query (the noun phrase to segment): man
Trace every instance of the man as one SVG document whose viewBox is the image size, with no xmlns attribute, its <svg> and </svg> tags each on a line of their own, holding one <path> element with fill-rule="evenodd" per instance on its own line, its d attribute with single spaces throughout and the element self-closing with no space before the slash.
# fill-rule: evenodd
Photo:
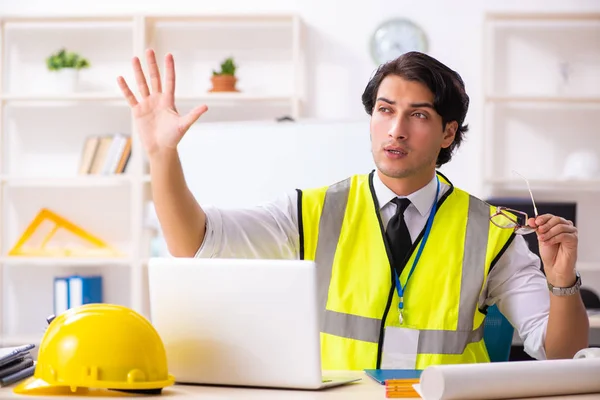
<svg viewBox="0 0 600 400">
<path fill-rule="evenodd" d="M 421 53 L 408 53 L 380 67 L 366 87 L 361 101 L 371 118 L 370 129 L 376 172 L 354 176 L 327 187 L 293 191 L 277 201 L 258 207 L 236 210 L 201 207 L 187 188 L 176 147 L 188 128 L 208 109 L 204 104 L 181 117 L 174 106 L 175 73 L 172 55 L 165 56 L 166 77 L 163 90 L 154 52 L 146 51 L 152 92 L 148 86 L 138 58 L 132 60 L 141 100 L 137 100 L 121 76 L 117 81 L 131 106 L 150 165 L 154 203 L 170 252 L 175 256 L 311 259 L 317 261 L 321 291 L 319 300 L 324 310 L 321 320 L 323 369 L 422 368 L 432 364 L 479 362 L 490 361 L 482 337 L 486 307 L 495 303 L 523 338 L 526 351 L 535 358 L 569 358 L 588 344 L 588 319 L 578 291 L 579 278 L 575 270 L 577 254 L 577 231 L 571 222 L 557 216 L 543 215 L 526 221 L 538 237 L 546 276 L 541 272 L 539 262 L 515 227 L 491 221 L 494 208 L 454 186 L 436 168 L 450 161 L 453 151 L 459 146 L 468 128 L 463 124 L 470 103 L 460 76 L 433 58 Z"/>
</svg>

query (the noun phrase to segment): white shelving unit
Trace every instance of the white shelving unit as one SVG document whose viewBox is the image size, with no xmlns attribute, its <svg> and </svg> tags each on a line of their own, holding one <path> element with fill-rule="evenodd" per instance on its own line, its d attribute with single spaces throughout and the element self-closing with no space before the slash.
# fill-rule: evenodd
<svg viewBox="0 0 600 400">
<path fill-rule="evenodd" d="M 7 16 L 0 18 L 0 289 L 0 345 L 38 342 L 44 331 L 47 316 L 53 313 L 53 277 L 75 274 L 103 276 L 103 301 L 126 305 L 144 314 L 148 313 L 146 268 L 152 232 L 146 225 L 146 205 L 151 200 L 148 168 L 129 109 L 116 84 L 116 76 L 123 75 L 134 90 L 135 86 L 130 59 L 137 54 L 145 64 L 145 48 L 155 48 L 161 70 L 166 52 L 174 54 L 177 78 L 176 103 L 180 114 L 204 102 L 210 109 L 199 121 L 224 121 L 271 120 L 284 116 L 301 118 L 305 84 L 302 21 L 295 15 L 211 15 L 179 16 L 141 15 L 73 17 L 52 15 L 47 17 Z M 124 256 L 115 258 L 21 257 L 7 254 L 42 207 L 48 208 L 118 249 Z M 86 136 L 118 133 L 132 134 L 132 153 L 125 173 L 110 175 L 78 175 L 77 170 Z M 46 57 L 61 48 L 78 52 L 90 61 L 91 67 L 81 71 L 78 91 L 65 93 L 57 89 L 45 64 Z M 236 61 L 239 93 L 209 93 L 211 73 L 229 55 Z"/>
<path fill-rule="evenodd" d="M 588 271 L 600 270 L 600 252 L 597 245 L 595 221 L 600 220 L 600 212 L 596 204 L 600 198 L 600 173 L 576 178 L 564 175 L 566 163 L 572 154 L 579 152 L 592 152 L 600 161 L 600 128 L 596 122 L 600 109 L 600 14 L 569 14 L 565 13 L 541 14 L 494 13 L 486 16 L 484 23 L 483 59 L 484 71 L 484 139 L 483 155 L 485 164 L 484 181 L 491 196 L 519 196 L 530 198 L 525 183 L 514 171 L 528 178 L 536 201 L 576 201 L 577 209 L 580 246 L 578 268 Z"/>
</svg>

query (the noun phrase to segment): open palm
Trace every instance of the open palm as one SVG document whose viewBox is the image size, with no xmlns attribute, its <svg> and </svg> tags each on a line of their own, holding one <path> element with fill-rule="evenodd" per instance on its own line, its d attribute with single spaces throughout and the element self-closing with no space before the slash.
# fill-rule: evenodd
<svg viewBox="0 0 600 400">
<path fill-rule="evenodd" d="M 149 48 L 146 53 L 149 75 L 152 89 L 151 93 L 138 56 L 133 58 L 132 63 L 136 81 L 140 95 L 139 102 L 121 75 L 117 79 L 118 84 L 131 108 L 143 146 L 148 155 L 152 155 L 164 149 L 175 149 L 184 135 L 190 127 L 207 109 L 207 105 L 200 105 L 183 116 L 179 114 L 174 104 L 175 80 L 175 72 L 173 56 L 169 53 L 165 57 L 165 74 L 164 91 L 154 51 Z"/>
</svg>

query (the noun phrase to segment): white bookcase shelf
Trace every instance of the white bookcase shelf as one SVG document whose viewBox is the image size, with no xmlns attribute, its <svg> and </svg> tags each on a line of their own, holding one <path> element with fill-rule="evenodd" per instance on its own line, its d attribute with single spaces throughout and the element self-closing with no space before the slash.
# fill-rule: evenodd
<svg viewBox="0 0 600 400">
<path fill-rule="evenodd" d="M 487 15 L 484 22 L 484 37 L 483 82 L 485 103 L 483 108 L 484 134 L 483 146 L 484 180 L 489 197 L 518 197 L 530 202 L 526 184 L 514 171 L 528 179 L 536 202 L 575 202 L 577 206 L 577 223 L 579 230 L 578 268 L 588 271 L 598 270 L 600 262 L 595 232 L 595 221 L 600 220 L 600 211 L 597 206 L 600 189 L 600 170 L 594 173 L 586 163 L 585 158 L 591 156 L 600 162 L 600 131 L 596 122 L 600 109 L 600 14 L 536 13 L 501 13 Z"/>
<path fill-rule="evenodd" d="M 128 258 L 120 258 L 116 257 L 112 258 L 90 257 L 86 258 L 68 257 L 31 257 L 9 256 L 0 258 L 0 262 L 6 265 L 31 265 L 49 267 L 57 266 L 62 267 L 67 267 L 71 266 L 78 267 L 94 267 L 107 265 L 116 266 L 131 266 L 132 260 Z"/>
<path fill-rule="evenodd" d="M 595 177 L 582 177 L 583 181 L 566 182 L 563 178 L 566 162 L 570 155 L 580 152 L 594 152 L 600 161 L 600 142 L 597 125 L 593 121 L 600 108 L 600 14 L 522 14 L 500 13 L 486 16 L 484 27 L 484 118 L 486 134 L 484 144 L 485 182 L 491 186 L 519 180 L 511 171 L 516 170 L 535 184 L 546 185 L 555 181 L 557 188 L 600 189 Z"/>
<path fill-rule="evenodd" d="M 230 121 L 273 120 L 285 116 L 300 118 L 305 90 L 305 53 L 302 21 L 295 15 L 214 15 L 26 16 L 0 16 L 0 270 L 0 346 L 40 341 L 48 315 L 53 313 L 53 281 L 55 277 L 75 274 L 103 276 L 103 301 L 126 305 L 144 314 L 148 313 L 146 265 L 151 254 L 151 239 L 156 230 L 149 224 L 148 205 L 151 198 L 149 169 L 129 109 L 116 83 L 117 76 L 123 75 L 133 89 L 137 88 L 131 66 L 132 56 L 140 56 L 145 69 L 144 49 L 154 48 L 162 72 L 164 55 L 168 52 L 174 54 L 177 80 L 176 103 L 180 114 L 201 103 L 210 108 L 201 121 Z M 122 257 L 70 257 L 10 256 L 9 252 L 41 208 L 48 208 L 106 242 L 122 253 Z M 123 173 L 79 175 L 78 169 L 87 137 L 117 134 L 132 135 L 131 156 Z M 78 89 L 69 92 L 46 67 L 46 57 L 62 48 L 77 52 L 90 61 L 91 67 L 80 71 Z M 210 92 L 212 72 L 228 57 L 233 57 L 237 65 L 238 92 Z"/>
</svg>

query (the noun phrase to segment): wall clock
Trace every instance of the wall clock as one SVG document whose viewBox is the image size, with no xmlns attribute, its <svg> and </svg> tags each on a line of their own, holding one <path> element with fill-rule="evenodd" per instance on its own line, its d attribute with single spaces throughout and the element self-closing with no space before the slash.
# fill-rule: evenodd
<svg viewBox="0 0 600 400">
<path fill-rule="evenodd" d="M 386 21 L 377 27 L 371 38 L 370 47 L 371 55 L 373 59 L 377 64 L 381 64 L 396 58 L 405 53 L 411 51 L 427 52 L 428 48 L 428 40 L 426 34 L 421 28 L 411 21 L 406 19 L 398 18 Z"/>
</svg>

